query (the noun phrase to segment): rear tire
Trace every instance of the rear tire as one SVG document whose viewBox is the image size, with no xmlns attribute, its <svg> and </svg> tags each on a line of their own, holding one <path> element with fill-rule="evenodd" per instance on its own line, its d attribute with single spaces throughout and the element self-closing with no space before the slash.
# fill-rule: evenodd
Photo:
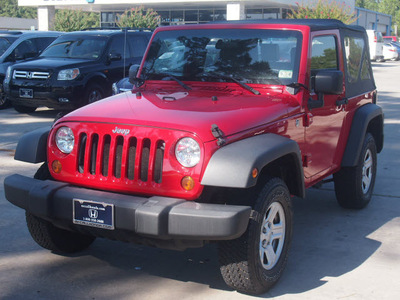
<svg viewBox="0 0 400 300">
<path fill-rule="evenodd" d="M 259 294 L 267 292 L 280 278 L 287 263 L 288 253 L 292 236 L 292 212 L 290 196 L 288 189 L 284 182 L 278 178 L 274 178 L 269 180 L 256 197 L 254 208 L 255 213 L 249 222 L 247 230 L 240 238 L 234 240 L 219 242 L 219 258 L 221 274 L 227 285 L 241 292 L 252 294 Z"/>
<path fill-rule="evenodd" d="M 62 229 L 55 226 L 49 222 L 26 211 L 26 220 L 29 231 L 32 237 L 37 244 L 46 249 L 59 253 L 72 253 L 82 251 L 91 245 L 95 239 L 95 237 L 85 235 L 75 232 Z M 37 171 L 34 177 L 35 179 L 44 180 L 52 179 L 46 163 L 44 163 Z"/>
<path fill-rule="evenodd" d="M 19 105 L 13 105 L 14 108 L 17 112 L 22 113 L 31 113 L 35 111 L 36 109 L 36 107 L 31 107 Z"/>
<path fill-rule="evenodd" d="M 341 207 L 353 209 L 361 209 L 368 205 L 371 199 L 374 187 L 377 167 L 377 153 L 375 140 L 371 134 L 367 133 L 365 137 L 363 145 L 357 165 L 353 167 L 342 168 L 339 172 L 335 173 L 333 177 L 335 185 L 335 190 L 337 201 Z"/>
</svg>

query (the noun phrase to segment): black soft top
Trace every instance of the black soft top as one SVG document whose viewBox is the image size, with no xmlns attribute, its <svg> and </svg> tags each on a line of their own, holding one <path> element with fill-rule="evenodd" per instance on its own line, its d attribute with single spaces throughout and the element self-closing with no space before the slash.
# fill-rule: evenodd
<svg viewBox="0 0 400 300">
<path fill-rule="evenodd" d="M 279 24 L 302 25 L 310 27 L 311 31 L 325 30 L 336 29 L 345 29 L 354 31 L 365 32 L 364 28 L 358 25 L 346 25 L 341 21 L 334 19 L 266 19 L 268 20 L 260 19 L 256 20 L 245 20 L 231 21 L 213 22 L 209 22 L 215 24 L 219 23 L 224 24 Z"/>
</svg>

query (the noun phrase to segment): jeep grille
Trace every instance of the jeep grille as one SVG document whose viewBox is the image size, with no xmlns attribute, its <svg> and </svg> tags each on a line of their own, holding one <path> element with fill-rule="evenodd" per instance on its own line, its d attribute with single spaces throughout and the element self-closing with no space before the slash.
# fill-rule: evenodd
<svg viewBox="0 0 400 300">
<path fill-rule="evenodd" d="M 49 78 L 49 72 L 28 71 L 21 71 L 15 70 L 13 76 L 14 79 L 38 79 L 45 80 Z"/>
<path fill-rule="evenodd" d="M 144 182 L 150 181 L 161 184 L 162 178 L 163 160 L 164 156 L 165 144 L 164 140 L 159 140 L 153 141 L 147 138 L 140 138 L 129 136 L 112 136 L 108 134 L 101 136 L 96 133 L 89 136 L 87 133 L 81 133 L 79 138 L 77 162 L 77 171 L 82 174 L 88 172 L 92 175 L 101 175 L 105 177 L 113 177 L 128 180 L 140 180 Z"/>
</svg>

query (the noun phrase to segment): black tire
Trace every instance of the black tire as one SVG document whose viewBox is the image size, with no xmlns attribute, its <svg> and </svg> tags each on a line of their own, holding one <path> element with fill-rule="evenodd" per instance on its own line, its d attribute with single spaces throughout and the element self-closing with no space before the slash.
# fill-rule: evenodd
<svg viewBox="0 0 400 300">
<path fill-rule="evenodd" d="M 105 94 L 103 89 L 100 85 L 93 83 L 87 87 L 85 94 L 85 101 L 84 105 L 90 104 L 104 98 Z"/>
<path fill-rule="evenodd" d="M 51 223 L 28 212 L 26 212 L 26 220 L 29 231 L 32 237 L 37 244 L 46 249 L 59 253 L 72 253 L 82 251 L 91 245 L 95 239 L 95 237 L 89 236 L 59 228 L 55 226 Z M 41 180 L 52 179 L 46 163 L 39 168 L 34 177 Z"/>
<path fill-rule="evenodd" d="M 287 187 L 281 179 L 274 178 L 269 180 L 256 197 L 254 208 L 255 213 L 250 220 L 247 230 L 240 238 L 234 240 L 219 242 L 219 258 L 221 274 L 227 285 L 240 292 L 251 294 L 259 294 L 267 292 L 280 278 L 287 263 L 288 253 L 292 237 L 292 230 L 293 216 L 290 195 Z M 274 236 L 272 230 L 276 231 Z"/>
<path fill-rule="evenodd" d="M 7 108 L 10 106 L 10 100 L 6 97 L 4 93 L 0 93 L 0 110 Z"/>
<path fill-rule="evenodd" d="M 353 167 L 342 168 L 339 172 L 335 173 L 333 177 L 335 185 L 335 190 L 337 201 L 341 207 L 353 209 L 361 209 L 368 205 L 371 199 L 375 183 L 377 166 L 377 153 L 375 140 L 371 134 L 367 133 L 365 137 L 359 159 L 357 165 Z"/>
<path fill-rule="evenodd" d="M 19 105 L 13 105 L 14 108 L 17 112 L 22 113 L 31 113 L 35 111 L 36 109 L 36 107 L 31 107 Z"/>
</svg>

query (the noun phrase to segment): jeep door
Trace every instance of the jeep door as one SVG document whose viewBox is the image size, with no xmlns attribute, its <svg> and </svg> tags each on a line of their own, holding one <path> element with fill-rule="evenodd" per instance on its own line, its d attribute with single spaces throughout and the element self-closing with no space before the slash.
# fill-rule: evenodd
<svg viewBox="0 0 400 300">
<path fill-rule="evenodd" d="M 305 156 L 306 166 L 304 170 L 305 177 L 312 181 L 314 176 L 318 175 L 318 177 L 328 173 L 338 163 L 337 148 L 339 137 L 341 133 L 343 121 L 345 114 L 343 105 L 337 105 L 337 100 L 344 99 L 344 88 L 341 95 L 324 94 L 319 96 L 323 97 L 324 103 L 322 107 L 309 109 L 307 108 L 311 121 L 309 127 L 306 127 L 305 136 L 306 151 Z M 343 67 L 340 43 L 340 36 L 338 30 L 318 32 L 311 32 L 311 40 L 309 61 L 311 61 L 309 68 L 311 76 L 311 96 L 312 100 L 317 100 L 319 95 L 315 93 L 313 84 L 313 80 L 318 72 L 326 70 L 339 70 L 343 72 Z M 307 102 L 304 106 L 307 107 Z"/>
</svg>

